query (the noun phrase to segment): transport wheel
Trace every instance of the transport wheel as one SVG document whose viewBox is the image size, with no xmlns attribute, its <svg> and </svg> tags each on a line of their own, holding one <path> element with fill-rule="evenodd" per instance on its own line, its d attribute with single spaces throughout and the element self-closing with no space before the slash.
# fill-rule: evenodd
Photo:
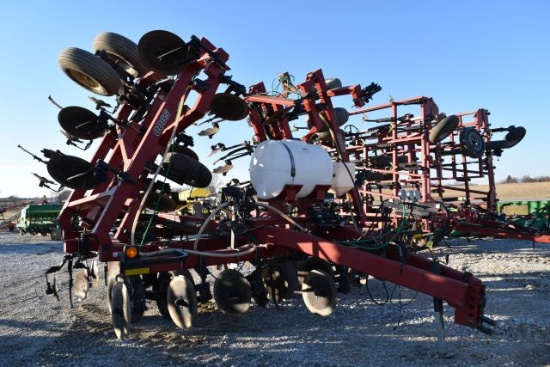
<svg viewBox="0 0 550 367">
<path fill-rule="evenodd" d="M 213 289 L 215 302 L 220 310 L 228 314 L 237 315 L 245 313 L 249 309 L 251 300 L 251 289 L 249 283 L 241 273 L 233 269 L 224 269 L 216 280 Z"/>
<path fill-rule="evenodd" d="M 326 261 L 316 257 L 312 256 L 306 260 L 301 263 L 298 267 L 298 279 L 299 285 L 301 285 L 308 273 L 312 270 L 316 269 L 321 270 L 333 277 L 334 277 L 334 271 L 332 265 Z"/>
<path fill-rule="evenodd" d="M 302 285 L 302 295 L 304 303 L 310 312 L 322 316 L 328 316 L 335 310 L 336 302 L 337 288 L 332 276 L 322 270 L 314 269 L 307 274 Z"/>
<path fill-rule="evenodd" d="M 102 51 L 109 60 L 126 71 L 131 76 L 135 78 L 145 75 L 148 71 L 139 58 L 137 44 L 122 35 L 110 32 L 104 32 L 97 35 L 93 42 L 93 48 L 95 52 Z"/>
<path fill-rule="evenodd" d="M 178 36 L 170 32 L 162 30 L 154 30 L 143 35 L 138 43 L 138 52 L 140 60 L 144 63 L 147 68 L 161 74 L 170 75 L 178 74 L 186 68 L 189 62 L 193 61 L 199 57 L 199 53 L 191 44 L 187 44 Z"/>
<path fill-rule="evenodd" d="M 168 172 L 167 178 L 181 185 L 187 185 L 195 187 L 206 187 L 211 183 L 212 177 L 212 173 L 200 162 L 186 155 L 178 153 L 168 153 L 165 158 L 163 165 L 164 169 Z"/>
<path fill-rule="evenodd" d="M 75 156 L 61 155 L 56 155 L 49 160 L 47 164 L 47 169 L 50 175 L 61 185 L 73 189 L 90 189 L 106 181 L 107 178 L 105 174 L 94 169 L 94 165 L 83 159 Z"/>
<path fill-rule="evenodd" d="M 58 114 L 58 121 L 60 125 L 67 133 L 73 137 L 86 140 L 92 140 L 103 136 L 108 129 L 108 122 L 100 121 L 98 116 L 91 111 L 85 108 L 74 106 L 62 108 Z"/>
<path fill-rule="evenodd" d="M 199 159 L 198 154 L 192 150 L 192 149 L 187 146 L 174 144 L 171 148 L 170 152 L 171 151 L 175 153 L 179 153 L 185 155 L 198 161 Z"/>
<path fill-rule="evenodd" d="M 298 287 L 298 279 L 296 270 L 291 261 L 283 261 L 281 262 L 273 262 L 262 269 L 262 277 L 269 297 L 273 298 L 278 302 L 286 299 L 290 299 Z"/>
<path fill-rule="evenodd" d="M 454 115 L 449 115 L 438 122 L 431 130 L 429 136 L 429 141 L 433 144 L 441 141 L 451 134 L 458 126 L 459 122 L 458 116 Z"/>
<path fill-rule="evenodd" d="M 485 149 L 483 138 L 479 132 L 474 128 L 466 128 L 461 131 L 460 137 L 460 143 L 462 151 L 467 155 L 472 158 L 479 158 L 483 156 Z"/>
<path fill-rule="evenodd" d="M 168 290 L 171 280 L 178 275 L 182 275 L 189 279 L 194 289 L 194 283 L 193 278 L 191 274 L 186 268 L 182 270 L 158 273 L 158 277 L 153 289 L 156 293 L 156 301 L 160 314 L 166 319 L 170 320 L 171 318 L 170 314 L 168 310 L 167 299 Z"/>
<path fill-rule="evenodd" d="M 89 52 L 79 48 L 71 47 L 62 51 L 58 58 L 58 64 L 66 75 L 75 82 L 84 88 L 94 93 L 105 96 L 111 96 L 116 94 L 122 86 L 122 81 L 117 73 L 108 63 L 97 56 Z"/>
<path fill-rule="evenodd" d="M 159 194 L 152 191 L 148 196 L 145 204 L 146 208 L 152 210 L 156 210 L 160 212 L 170 212 L 175 211 L 177 207 L 176 203 L 169 195 L 165 194 Z"/>
<path fill-rule="evenodd" d="M 114 331 L 118 339 L 125 339 L 128 335 L 128 327 L 130 323 L 131 313 L 131 303 L 129 293 L 126 284 L 123 282 L 117 282 L 113 285 L 112 292 L 112 300 L 111 307 L 112 313 L 111 313 Z"/>
<path fill-rule="evenodd" d="M 237 96 L 232 94 L 226 93 L 218 93 L 213 97 L 210 108 L 211 112 L 220 118 L 231 121 L 236 121 L 241 120 L 247 117 L 249 109 L 247 104 L 244 100 Z"/>
<path fill-rule="evenodd" d="M 193 319 L 197 313 L 197 301 L 195 288 L 193 282 L 183 275 L 179 275 L 172 278 L 167 289 L 167 308 L 172 321 L 180 328 L 188 329 L 192 327 Z"/>
</svg>

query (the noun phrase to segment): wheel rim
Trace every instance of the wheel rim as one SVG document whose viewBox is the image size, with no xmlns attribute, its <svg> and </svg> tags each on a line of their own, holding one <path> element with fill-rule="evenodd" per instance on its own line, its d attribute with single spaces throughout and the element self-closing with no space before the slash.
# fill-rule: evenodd
<svg viewBox="0 0 550 367">
<path fill-rule="evenodd" d="M 235 315 L 242 314 L 249 310 L 251 299 L 251 289 L 249 284 L 245 277 L 239 272 L 233 269 L 226 269 L 220 273 L 219 278 L 215 280 L 214 289 L 214 296 L 217 306 L 222 312 Z"/>
<path fill-rule="evenodd" d="M 76 82 L 95 92 L 95 93 L 102 94 L 105 92 L 104 88 L 94 79 L 87 75 L 79 71 L 75 70 L 67 70 L 68 75 Z"/>
<path fill-rule="evenodd" d="M 472 158 L 479 158 L 484 154 L 485 147 L 483 139 L 481 135 L 478 131 L 473 128 L 468 128 L 463 130 L 460 136 L 460 140 L 461 146 L 466 153 Z"/>
</svg>

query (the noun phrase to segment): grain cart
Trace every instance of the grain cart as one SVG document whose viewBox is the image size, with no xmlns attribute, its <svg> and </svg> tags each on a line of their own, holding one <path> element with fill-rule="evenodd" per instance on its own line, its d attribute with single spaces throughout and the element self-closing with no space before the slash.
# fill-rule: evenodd
<svg viewBox="0 0 550 367">
<path fill-rule="evenodd" d="M 286 73 L 281 75 L 282 93 L 269 94 L 262 81 L 247 88 L 227 74 L 229 54 L 206 39 L 193 36 L 186 42 L 173 33 L 157 30 L 145 34 L 137 44 L 120 35 L 108 32 L 96 36 L 93 53 L 71 46 L 59 55 L 59 64 L 68 77 L 91 92 L 105 96 L 114 96 L 119 104 L 111 111 L 97 99 L 98 115 L 80 107 L 66 107 L 59 112 L 59 123 L 67 134 L 83 140 L 100 139 L 98 148 L 89 160 L 44 148 L 48 172 L 59 184 L 73 189 L 59 216 L 65 254 L 62 264 L 46 271 L 49 277 L 67 264 L 74 293 L 86 296 L 86 275 L 96 275 L 89 261 L 95 259 L 104 264 L 108 298 L 115 334 L 122 339 L 130 332 L 130 324 L 143 318 L 147 299 L 157 303 L 160 313 L 182 329 L 191 327 L 199 305 L 213 299 L 220 310 L 233 316 L 247 312 L 253 299 L 258 306 L 281 302 L 299 293 L 309 311 L 322 316 L 330 315 L 336 306 L 338 293 L 346 294 L 356 274 L 369 275 L 433 296 L 441 322 L 443 301 L 455 309 L 455 323 L 490 333 L 495 323 L 483 314 L 486 302 L 485 285 L 472 274 L 455 270 L 429 257 L 419 255 L 400 240 L 405 227 L 387 225 L 375 231 L 365 225 L 368 218 L 360 191 L 356 188 L 356 162 L 352 162 L 340 126 L 350 116 L 347 111 L 333 106 L 332 99 L 350 96 L 355 107 L 362 108 L 381 87 L 376 84 L 343 86 L 339 80 L 325 78 L 321 69 L 310 72 L 300 84 L 294 85 Z M 250 181 L 232 181 L 220 191 L 220 203 L 206 217 L 177 212 L 178 198 L 171 184 L 208 187 L 212 174 L 192 149 L 195 141 L 185 130 L 193 124 L 211 124 L 198 135 L 212 138 L 224 124 L 247 118 L 253 131 L 253 141 L 212 146 L 224 155 L 214 172 L 228 174 L 236 160 L 249 159 Z M 307 120 L 306 135 L 296 138 L 289 121 L 301 118 Z M 411 215 L 411 207 L 402 203 L 398 208 L 380 210 L 385 217 L 394 209 L 404 218 Z M 222 269 L 211 286 L 207 278 L 214 266 Z M 74 268 L 88 272 L 73 282 Z M 332 138 L 328 144 L 318 144 L 323 134 Z M 48 282 L 48 293 L 57 293 Z M 243 263 L 251 268 L 245 274 Z"/>
</svg>

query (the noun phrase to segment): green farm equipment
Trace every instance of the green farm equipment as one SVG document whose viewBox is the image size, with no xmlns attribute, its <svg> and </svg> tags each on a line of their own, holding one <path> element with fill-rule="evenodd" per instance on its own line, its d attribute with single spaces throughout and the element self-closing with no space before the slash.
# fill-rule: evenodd
<svg viewBox="0 0 550 367">
<path fill-rule="evenodd" d="M 32 204 L 22 208 L 19 219 L 17 223 L 17 227 L 21 234 L 24 235 L 28 233 L 32 235 L 41 234 L 45 236 L 49 234 L 53 240 L 58 238 L 56 229 L 57 225 L 57 218 L 62 208 L 61 204 Z"/>
</svg>

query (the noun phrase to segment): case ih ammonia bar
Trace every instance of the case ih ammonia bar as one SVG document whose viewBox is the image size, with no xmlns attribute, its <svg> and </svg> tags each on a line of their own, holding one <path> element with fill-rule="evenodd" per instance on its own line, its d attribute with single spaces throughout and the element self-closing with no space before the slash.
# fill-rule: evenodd
<svg viewBox="0 0 550 367">
<path fill-rule="evenodd" d="M 64 50 L 59 57 L 60 66 L 73 81 L 98 95 L 115 96 L 118 104 L 110 113 L 106 103 L 96 99 L 98 114 L 79 107 L 62 107 L 58 119 L 71 146 L 101 138 L 100 144 L 90 161 L 44 148 L 48 172 L 59 184 L 74 189 L 58 218 L 63 238 L 73 295 L 85 299 L 90 277 L 98 276 L 90 260 L 96 258 L 105 265 L 107 289 L 115 334 L 120 338 L 127 336 L 129 323 L 143 317 L 146 300 L 156 300 L 161 313 L 181 328 L 191 327 L 198 303 L 206 303 L 213 297 L 221 311 L 235 315 L 247 311 L 252 299 L 262 307 L 271 300 L 279 302 L 300 292 L 309 311 L 326 317 L 336 306 L 337 292 L 346 293 L 358 277 L 372 276 L 433 296 L 439 313 L 443 300 L 455 309 L 455 322 L 489 333 L 494 323 L 484 315 L 485 285 L 471 274 L 457 271 L 417 252 L 458 228 L 470 230 L 489 219 L 498 224 L 499 231 L 509 227 L 492 216 L 496 205 L 491 157 L 516 144 L 525 134 L 524 128 L 490 129 L 485 109 L 473 113 L 474 122 L 466 120 L 473 114 L 442 115 L 432 98 L 420 97 L 373 107 L 364 107 L 381 88 L 376 84 L 343 86 L 338 79 L 326 79 L 320 69 L 309 73 L 301 84 L 294 85 L 289 74 L 281 74 L 278 94 L 268 93 L 262 82 L 247 88 L 228 77 L 228 54 L 208 41 L 193 36 L 188 43 L 168 31 L 153 31 L 143 36 L 137 45 L 117 33 L 101 33 L 94 41 L 94 54 L 75 47 Z M 213 137 L 225 120 L 248 119 L 255 135 L 252 142 L 212 145 L 213 153 L 223 152 L 222 165 L 213 172 L 227 174 L 236 159 L 250 158 L 250 182 L 234 182 L 221 189 L 218 204 L 190 215 L 178 212 L 179 199 L 169 182 L 197 187 L 209 186 L 212 176 L 191 148 L 195 140 L 185 132 L 192 124 L 212 124 L 198 135 Z M 211 289 L 207 279 L 210 266 L 246 262 L 252 266 L 246 275 L 228 266 L 220 273 Z M 344 126 L 352 115 L 362 115 L 374 127 L 344 131 Z M 488 176 L 491 189 L 486 193 L 476 192 L 468 181 Z M 336 97 L 351 98 L 355 109 L 349 110 L 332 105 Z M 491 141 L 492 134 L 507 131 L 505 140 Z M 463 199 L 446 197 L 445 193 L 457 189 Z M 290 122 L 304 122 L 305 134 L 297 135 L 301 128 Z M 387 111 L 387 115 L 374 119 L 370 116 Z M 47 275 L 60 270 L 59 265 L 48 270 Z M 417 116 L 408 111 L 412 108 L 421 109 Z M 485 197 L 478 207 L 475 195 Z M 49 293 L 57 291 L 48 283 Z M 450 185 L 457 180 L 464 186 Z"/>
</svg>

